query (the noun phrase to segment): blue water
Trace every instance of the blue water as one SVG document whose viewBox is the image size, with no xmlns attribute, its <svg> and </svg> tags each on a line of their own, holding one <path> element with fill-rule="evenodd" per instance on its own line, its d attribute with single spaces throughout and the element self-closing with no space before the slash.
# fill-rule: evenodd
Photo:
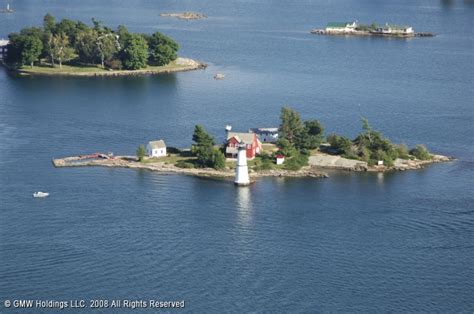
<svg viewBox="0 0 474 314">
<path fill-rule="evenodd" d="M 40 24 L 45 13 L 86 21 L 93 16 L 112 26 L 123 24 L 137 32 L 163 31 L 181 43 L 181 55 L 208 62 L 207 70 L 150 77 L 93 79 L 14 77 L 0 67 L 0 305 L 6 299 L 85 299 L 92 298 L 185 300 L 188 312 L 245 312 L 390 311 L 471 312 L 474 308 L 474 205 L 473 85 L 474 81 L 474 5 L 469 1 L 252 1 L 79 1 L 9 1 L 17 12 L 0 16 L 0 38 L 31 24 Z M 250 187 L 238 189 L 226 182 L 124 169 L 85 168 L 54 169 L 50 158 L 101 151 L 132 155 L 139 143 L 163 137 L 170 146 L 189 147 L 194 125 L 200 123 L 221 140 L 226 123 L 238 130 L 278 124 L 279 108 L 286 104 L 296 108 L 304 118 L 319 118 L 330 131 L 355 136 L 360 130 L 359 116 L 367 116 L 372 125 L 394 141 L 409 144 L 425 143 L 433 152 L 456 156 L 456 162 L 432 166 L 418 171 L 384 174 L 331 173 L 329 179 L 262 179 Z M 308 34 L 313 27 L 324 27 L 327 21 L 353 20 L 410 24 L 418 31 L 437 32 L 437 37 L 407 39 L 325 37 Z M 185 21 L 159 17 L 159 12 L 200 11 L 210 16 L 207 20 Z M 31 193 L 40 190 L 52 193 L 48 199 L 32 199 Z M 211 77 L 218 72 L 225 73 L 227 79 L 217 82 Z"/>
</svg>

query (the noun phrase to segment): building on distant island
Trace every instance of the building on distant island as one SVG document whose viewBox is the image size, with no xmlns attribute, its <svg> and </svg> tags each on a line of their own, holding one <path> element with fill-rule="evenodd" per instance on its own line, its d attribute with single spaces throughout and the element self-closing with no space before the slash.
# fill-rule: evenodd
<svg viewBox="0 0 474 314">
<path fill-rule="evenodd" d="M 351 22 L 332 22 L 328 23 L 325 30 L 329 33 L 343 33 L 354 32 L 359 24 L 355 21 Z"/>
<path fill-rule="evenodd" d="M 273 143 L 277 142 L 278 138 L 278 128 L 251 128 L 250 130 L 249 128 L 249 133 L 253 133 L 256 134 L 259 140 L 264 143 Z"/>
<path fill-rule="evenodd" d="M 4 39 L 0 39 L 0 60 L 2 60 L 6 58 L 7 52 L 7 47 L 9 43 L 9 41 Z"/>
<path fill-rule="evenodd" d="M 147 145 L 146 149 L 148 157 L 162 157 L 167 155 L 167 149 L 164 140 L 158 140 L 156 141 L 150 141 Z"/>
<path fill-rule="evenodd" d="M 238 154 L 238 149 L 241 144 L 244 144 L 246 148 L 246 155 L 247 159 L 251 160 L 255 158 L 255 156 L 261 152 L 262 145 L 260 141 L 257 137 L 255 133 L 231 132 L 231 127 L 227 125 L 226 129 L 227 133 L 226 142 L 226 150 L 225 154 L 227 158 L 236 158 Z"/>
<path fill-rule="evenodd" d="M 377 26 L 374 31 L 371 32 L 375 34 L 390 35 L 413 35 L 414 31 L 412 27 L 410 26 L 403 26 L 393 25 L 386 23 L 385 25 L 381 26 Z"/>
</svg>

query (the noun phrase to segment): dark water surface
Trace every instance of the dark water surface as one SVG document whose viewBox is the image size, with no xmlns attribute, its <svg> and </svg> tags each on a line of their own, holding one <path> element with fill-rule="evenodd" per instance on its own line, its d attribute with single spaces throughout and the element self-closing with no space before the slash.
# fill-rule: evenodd
<svg viewBox="0 0 474 314">
<path fill-rule="evenodd" d="M 474 7 L 470 1 L 174 1 L 10 1 L 17 13 L 0 16 L 0 38 L 27 25 L 40 24 L 46 11 L 60 17 L 87 20 L 93 16 L 112 26 L 123 24 L 138 32 L 162 31 L 180 41 L 183 55 L 210 63 L 206 70 L 153 77 L 94 79 L 12 77 L 0 67 L 0 302 L 6 299 L 185 299 L 187 309 L 194 312 L 250 311 L 289 312 L 340 311 L 470 311 L 474 309 L 473 103 Z M 329 179 L 262 179 L 251 187 L 238 189 L 226 182 L 124 169 L 85 168 L 79 169 L 54 169 L 50 158 L 99 151 L 112 151 L 117 154 L 133 154 L 138 144 L 162 137 L 172 146 L 189 146 L 194 125 L 202 122 L 217 138 L 222 138 L 225 123 L 243 131 L 250 127 L 277 125 L 280 106 L 291 104 L 305 117 L 323 120 L 328 131 L 354 136 L 360 129 L 359 116 L 367 116 L 372 124 L 395 142 L 424 143 L 434 152 L 456 156 L 459 160 L 413 172 L 382 174 L 333 173 Z M 329 21 L 352 20 L 410 24 L 417 30 L 439 33 L 435 38 L 397 39 L 328 37 L 309 35 L 310 28 L 322 27 Z M 159 17 L 160 12 L 199 11 L 209 15 L 209 19 L 191 22 Z M 48 199 L 32 199 L 32 192 L 42 190 L 52 193 Z M 217 71 L 227 74 L 222 82 L 211 79 Z"/>
</svg>

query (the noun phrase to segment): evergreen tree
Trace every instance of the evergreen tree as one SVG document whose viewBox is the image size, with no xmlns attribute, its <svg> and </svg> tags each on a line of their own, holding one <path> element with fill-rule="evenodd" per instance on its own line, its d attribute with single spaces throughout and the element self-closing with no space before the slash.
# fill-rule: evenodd
<svg viewBox="0 0 474 314">
<path fill-rule="evenodd" d="M 145 145 L 140 145 L 137 149 L 136 154 L 139 161 L 143 161 L 143 160 L 146 155 L 146 150 L 144 146 Z"/>
<path fill-rule="evenodd" d="M 303 126 L 299 114 L 294 110 L 288 107 L 282 107 L 280 116 L 281 122 L 279 129 L 279 137 L 287 139 L 290 143 L 294 144 L 297 136 L 302 132 Z"/>
</svg>

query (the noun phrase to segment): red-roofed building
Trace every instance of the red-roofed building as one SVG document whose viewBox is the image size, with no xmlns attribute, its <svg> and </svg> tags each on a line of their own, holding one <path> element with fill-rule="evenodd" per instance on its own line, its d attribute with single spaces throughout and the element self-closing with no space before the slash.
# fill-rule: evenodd
<svg viewBox="0 0 474 314">
<path fill-rule="evenodd" d="M 248 160 L 254 159 L 256 155 L 260 153 L 262 148 L 262 145 L 260 141 L 257 137 L 255 133 L 247 133 L 227 132 L 227 137 L 226 158 L 236 158 L 238 153 L 238 149 L 239 143 L 243 142 L 246 146 L 246 155 Z"/>
</svg>

